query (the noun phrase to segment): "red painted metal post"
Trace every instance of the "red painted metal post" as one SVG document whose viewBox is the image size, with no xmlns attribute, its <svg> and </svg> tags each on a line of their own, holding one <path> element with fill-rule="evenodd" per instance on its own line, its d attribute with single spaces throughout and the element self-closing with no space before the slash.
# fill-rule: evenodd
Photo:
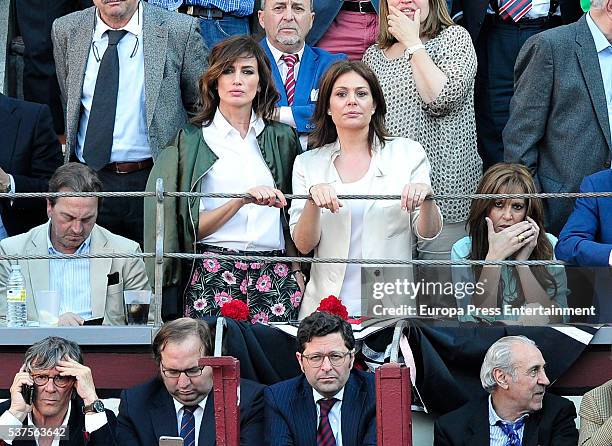
<svg viewBox="0 0 612 446">
<path fill-rule="evenodd" d="M 378 368 L 375 373 L 376 393 L 377 446 L 412 446 L 411 396 L 411 390 L 410 369 L 397 363 L 388 363 Z"/>
<path fill-rule="evenodd" d="M 240 365 L 238 360 L 232 357 L 224 356 L 219 357 L 208 357 L 199 359 L 199 365 L 204 366 L 212 366 L 213 372 L 214 412 L 215 418 L 216 440 L 217 446 L 239 446 L 240 442 L 239 409 L 239 398 L 238 394 L 240 379 Z"/>
</svg>

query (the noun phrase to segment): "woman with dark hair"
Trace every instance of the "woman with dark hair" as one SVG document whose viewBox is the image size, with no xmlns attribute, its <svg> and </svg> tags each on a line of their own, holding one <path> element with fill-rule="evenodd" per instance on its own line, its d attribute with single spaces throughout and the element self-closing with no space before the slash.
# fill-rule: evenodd
<svg viewBox="0 0 612 446">
<path fill-rule="evenodd" d="M 543 231 L 544 210 L 542 200 L 538 198 L 519 199 L 472 200 L 468 219 L 469 235 L 456 242 L 452 247 L 451 258 L 455 260 L 465 259 L 480 260 L 554 260 L 554 247 L 557 241 L 556 237 Z M 520 317 L 531 313 L 511 310 L 525 306 L 550 308 L 557 307 L 567 307 L 568 290 L 563 266 L 523 266 L 511 267 L 494 265 L 470 267 L 460 266 L 452 267 L 454 284 L 474 283 L 474 277 L 478 277 L 478 285 L 475 292 L 457 299 L 458 306 L 466 310 L 468 305 L 497 310 L 491 319 L 520 320 L 527 322 L 561 322 L 561 317 L 553 316 L 550 320 Z M 507 194 L 536 193 L 536 188 L 529 170 L 520 164 L 499 163 L 488 169 L 479 183 L 476 194 Z M 475 316 L 486 319 L 492 312 L 480 312 L 476 311 Z"/>
<path fill-rule="evenodd" d="M 425 200 L 433 193 L 429 178 L 430 166 L 426 155 L 420 144 L 405 138 L 389 138 L 384 126 L 386 104 L 375 74 L 361 62 L 340 61 L 332 65 L 320 80 L 319 97 L 313 119 L 316 128 L 311 136 L 314 149 L 299 155 L 295 161 L 293 175 L 293 189 L 295 194 L 309 194 L 309 200 L 294 200 L 289 212 L 292 237 L 299 252 L 307 253 L 314 249 L 314 257 L 371 258 L 391 258 L 410 259 L 415 238 L 435 238 L 441 229 L 442 223 L 440 212 L 434 200 Z M 355 264 L 313 264 L 300 313 L 301 319 L 317 308 L 320 300 L 330 294 L 338 296 L 344 301 L 350 315 L 362 315 L 360 266 Z M 337 200 L 337 194 L 395 194 L 401 193 L 401 201 L 381 200 Z"/>
<path fill-rule="evenodd" d="M 296 132 L 289 126 L 270 120 L 279 96 L 274 86 L 267 57 L 255 40 L 245 35 L 223 40 L 213 48 L 209 57 L 209 68 L 199 80 L 202 108 L 190 125 L 180 130 L 174 141 L 159 156 L 150 175 L 148 188 L 153 190 L 157 177 L 163 178 L 166 190 L 212 193 L 247 193 L 249 198 L 222 199 L 218 198 L 165 198 L 165 247 L 168 252 L 189 252 L 240 255 L 281 256 L 289 246 L 285 242 L 283 226 L 286 201 L 284 194 L 291 191 L 292 165 L 300 146 Z M 165 262 L 164 289 L 178 286 L 185 299 L 184 315 L 194 317 L 220 314 L 221 306 L 235 299 L 243 300 L 249 307 L 249 317 L 252 322 L 284 321 L 296 318 L 301 298 L 301 291 L 291 266 L 284 262 L 266 263 L 243 261 L 230 261 L 208 258 L 195 261 L 189 270 L 175 261 Z M 154 219 L 150 215 L 145 226 L 149 250 L 154 246 Z M 149 215 L 155 211 L 151 205 Z"/>
<path fill-rule="evenodd" d="M 476 69 L 476 54 L 469 34 L 463 27 L 455 26 L 450 18 L 445 0 L 380 0 L 380 32 L 377 44 L 370 47 L 362 59 L 377 75 L 388 103 L 386 124 L 390 134 L 410 138 L 422 144 L 431 163 L 432 185 L 437 194 L 472 194 L 482 173 L 482 163 L 477 151 L 473 94 Z M 417 247 L 419 259 L 432 260 L 449 260 L 452 243 L 466 235 L 465 225 L 469 208 L 468 200 L 439 200 L 445 224 L 442 234 L 433 241 L 420 240 Z"/>
</svg>

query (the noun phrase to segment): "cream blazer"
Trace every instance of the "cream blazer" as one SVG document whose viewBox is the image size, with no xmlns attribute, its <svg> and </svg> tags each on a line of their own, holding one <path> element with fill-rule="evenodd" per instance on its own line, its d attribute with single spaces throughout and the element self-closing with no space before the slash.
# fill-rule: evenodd
<svg viewBox="0 0 612 446">
<path fill-rule="evenodd" d="M 416 223 L 419 216 L 419 208 L 409 214 L 401 210 L 399 200 L 369 200 L 363 219 L 362 255 L 364 259 L 382 258 L 411 259 L 416 237 L 423 238 L 418 233 Z M 407 183 L 430 183 L 430 165 L 425 152 L 420 144 L 410 139 L 396 137 L 387 141 L 384 146 L 375 140 L 372 156 L 374 172 L 371 194 L 399 195 Z M 339 141 L 305 152 L 296 158 L 293 170 L 293 194 L 307 194 L 311 186 L 322 183 L 332 183 L 340 181 L 333 162 L 340 152 Z M 336 215 L 325 209 L 321 209 L 321 238 L 314 251 L 315 258 L 348 258 L 351 235 L 351 215 L 349 206 L 344 205 Z M 346 263 L 312 264 L 311 276 L 306 288 L 299 315 L 300 320 L 312 313 L 318 306 L 321 299 L 333 294 L 338 296 L 342 287 L 346 268 Z M 305 206 L 305 200 L 293 200 L 289 210 L 291 236 Z M 393 281 L 397 276 L 392 272 L 395 268 L 373 269 L 377 281 Z M 400 276 L 413 280 L 408 268 L 401 268 Z M 383 300 L 383 305 L 395 305 L 399 302 Z M 371 297 L 362 295 L 362 300 Z"/>
</svg>

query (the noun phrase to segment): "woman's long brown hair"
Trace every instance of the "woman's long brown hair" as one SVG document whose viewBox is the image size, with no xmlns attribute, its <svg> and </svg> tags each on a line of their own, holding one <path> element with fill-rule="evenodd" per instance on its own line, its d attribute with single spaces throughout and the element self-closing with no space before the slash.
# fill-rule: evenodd
<svg viewBox="0 0 612 446">
<path fill-rule="evenodd" d="M 536 188 L 529 170 L 524 166 L 518 164 L 504 163 L 498 163 L 487 170 L 481 180 L 476 190 L 476 194 L 494 194 L 537 193 Z M 471 238 L 471 250 L 469 258 L 473 260 L 484 260 L 489 250 L 487 223 L 485 219 L 494 205 L 496 200 L 479 200 L 472 200 L 467 224 L 469 234 Z M 544 209 L 542 200 L 538 198 L 525 198 L 526 215 L 533 219 L 540 229 L 536 245 L 528 260 L 551 260 L 553 256 L 553 248 L 544 230 Z M 530 268 L 540 285 L 546 290 L 553 287 L 556 295 L 557 285 L 554 279 L 545 266 L 534 266 Z M 525 301 L 522 289 L 519 285 L 517 299 L 512 303 L 512 307 L 521 307 Z M 504 286 L 509 286 L 500 281 L 500 290 L 498 294 L 498 307 L 502 303 Z M 479 277 L 483 266 L 474 266 L 475 277 Z M 517 284 L 519 284 L 518 275 L 515 268 L 511 268 L 511 272 Z"/>
<path fill-rule="evenodd" d="M 217 80 L 227 68 L 232 66 L 237 59 L 254 57 L 257 62 L 259 81 L 259 90 L 255 96 L 252 104 L 255 114 L 259 117 L 271 119 L 276 104 L 280 97 L 274 85 L 271 73 L 270 63 L 264 51 L 252 37 L 246 36 L 236 36 L 222 41 L 213 47 L 208 58 L 209 67 L 201 76 L 199 82 L 200 97 L 202 106 L 191 122 L 197 125 L 209 126 L 212 121 L 220 102 L 217 86 Z"/>
</svg>

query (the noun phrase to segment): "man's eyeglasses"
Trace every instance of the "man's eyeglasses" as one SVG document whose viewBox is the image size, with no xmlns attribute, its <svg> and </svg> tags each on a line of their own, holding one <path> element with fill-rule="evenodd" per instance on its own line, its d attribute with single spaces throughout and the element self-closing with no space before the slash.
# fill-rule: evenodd
<svg viewBox="0 0 612 446">
<path fill-rule="evenodd" d="M 202 375 L 204 366 L 198 366 L 190 368 L 191 369 L 181 370 L 167 369 L 162 365 L 162 373 L 168 378 L 179 378 L 182 372 L 188 377 L 193 378 L 198 377 Z"/>
<path fill-rule="evenodd" d="M 343 365 L 346 361 L 347 356 L 353 355 L 353 351 L 348 351 L 343 353 L 339 352 L 332 352 L 326 355 L 320 354 L 304 355 L 303 353 L 301 356 L 306 359 L 307 363 L 314 368 L 320 367 L 323 363 L 325 358 L 328 358 L 332 366 L 339 367 Z"/>
<path fill-rule="evenodd" d="M 50 377 L 49 375 L 39 374 L 35 374 L 37 375 L 32 375 L 32 377 L 34 384 L 40 387 L 44 386 L 48 383 L 49 379 L 52 379 L 55 386 L 60 388 L 64 388 L 70 384 L 74 381 L 74 377 L 70 376 L 54 375 L 56 376 Z"/>
</svg>

